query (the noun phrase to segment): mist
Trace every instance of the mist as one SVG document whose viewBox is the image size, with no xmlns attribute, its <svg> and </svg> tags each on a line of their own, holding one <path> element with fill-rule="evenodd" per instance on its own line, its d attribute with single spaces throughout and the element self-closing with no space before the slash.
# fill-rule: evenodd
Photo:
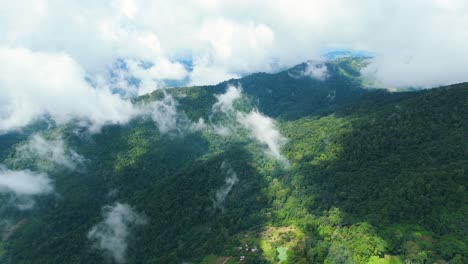
<svg viewBox="0 0 468 264">
<path fill-rule="evenodd" d="M 129 238 L 132 228 L 136 226 L 145 224 L 147 221 L 144 217 L 133 210 L 129 205 L 116 202 L 114 205 L 109 205 L 104 207 L 102 212 L 103 220 L 95 226 L 88 232 L 87 237 L 93 242 L 93 246 L 105 252 L 117 263 L 125 263 Z"/>
<path fill-rule="evenodd" d="M 212 115 L 219 113 L 223 113 L 227 121 L 222 124 L 216 123 L 212 123 L 212 128 L 215 133 L 224 137 L 239 133 L 243 129 L 247 130 L 250 137 L 252 139 L 264 146 L 264 150 L 267 155 L 286 165 L 290 164 L 285 157 L 281 154 L 281 148 L 287 143 L 287 139 L 281 134 L 275 123 L 274 119 L 264 115 L 256 109 L 254 109 L 247 113 L 235 109 L 233 105 L 235 101 L 242 97 L 242 88 L 230 85 L 228 85 L 225 92 L 226 93 L 215 95 L 217 101 L 212 107 Z M 325 70 L 322 74 L 326 74 Z"/>
<path fill-rule="evenodd" d="M 224 206 L 224 202 L 226 198 L 231 191 L 233 187 L 238 181 L 237 173 L 234 171 L 230 164 L 224 161 L 223 161 L 220 168 L 226 176 L 224 185 L 216 191 L 214 203 L 214 207 L 220 209 L 223 213 L 225 209 Z"/>
<path fill-rule="evenodd" d="M 78 167 L 83 165 L 85 158 L 73 150 L 67 147 L 65 141 L 60 137 L 55 138 L 51 139 L 47 139 L 42 136 L 38 134 L 34 134 L 27 142 L 27 143 L 17 148 L 17 152 L 15 158 L 25 158 L 36 157 L 47 160 L 57 165 L 65 167 L 71 170 L 74 170 Z"/>
<path fill-rule="evenodd" d="M 46 173 L 40 173 L 27 170 L 11 170 L 0 164 L 0 194 L 6 195 L 10 197 L 9 205 L 12 205 L 21 210 L 27 210 L 32 208 L 35 204 L 34 199 L 35 196 L 49 194 L 54 192 L 53 182 Z"/>
</svg>

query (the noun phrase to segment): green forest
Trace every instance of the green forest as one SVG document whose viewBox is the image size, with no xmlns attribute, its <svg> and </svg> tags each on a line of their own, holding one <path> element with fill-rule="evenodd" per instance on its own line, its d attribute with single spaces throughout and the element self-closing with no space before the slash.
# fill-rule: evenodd
<svg viewBox="0 0 468 264">
<path fill-rule="evenodd" d="M 468 198 L 467 194 L 468 140 L 468 83 L 422 90 L 396 92 L 370 87 L 358 74 L 367 61 L 363 58 L 340 58 L 325 63 L 330 75 L 323 81 L 301 76 L 306 63 L 275 74 L 258 73 L 212 86 L 167 88 L 134 99 L 133 104 L 143 106 L 173 100 L 177 113 L 174 129 L 166 131 L 149 117 L 138 117 L 124 125 L 107 125 L 98 133 L 89 132 L 78 123 L 58 124 L 44 118 L 22 130 L 0 135 L 0 163 L 10 169 L 46 172 L 53 181 L 55 193 L 34 197 L 34 206 L 28 210 L 20 210 L 11 204 L 15 197 L 2 193 L 0 211 L 0 263 L 201 263 L 206 264 L 249 263 L 369 263 L 376 264 L 443 263 L 460 264 L 468 262 Z M 142 217 L 129 228 L 123 260 L 112 256 L 94 245 L 89 231 L 103 220 L 103 207 L 117 203 L 128 205 Z M 28 143 L 36 134 L 47 140 L 62 139 L 66 144 L 66 154 L 76 154 L 84 158 L 72 166 L 59 166 L 45 156 L 28 153 Z M 265 131 L 256 132 L 252 128 L 261 121 L 276 128 L 275 143 L 264 138 Z M 240 94 L 227 108 L 219 103 L 230 87 L 237 87 Z"/>
</svg>

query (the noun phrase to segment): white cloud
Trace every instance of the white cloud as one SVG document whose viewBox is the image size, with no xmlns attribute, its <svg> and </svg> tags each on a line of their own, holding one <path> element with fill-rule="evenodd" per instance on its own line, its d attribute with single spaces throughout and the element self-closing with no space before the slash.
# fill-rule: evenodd
<svg viewBox="0 0 468 264">
<path fill-rule="evenodd" d="M 109 253 L 115 262 L 119 263 L 123 263 L 125 262 L 128 243 L 127 241 L 132 227 L 136 225 L 141 225 L 146 223 L 145 218 L 137 213 L 127 204 L 122 204 L 117 202 L 112 206 L 105 206 L 103 209 L 103 214 L 104 220 L 91 229 L 88 234 L 88 238 L 94 242 L 94 246 Z"/>
<path fill-rule="evenodd" d="M 226 175 L 225 182 L 223 186 L 216 191 L 216 193 L 214 203 L 214 207 L 220 209 L 224 212 L 224 202 L 227 196 L 231 191 L 233 187 L 238 181 L 238 179 L 237 174 L 229 164 L 224 161 L 223 160 L 221 167 L 221 168 Z"/>
<path fill-rule="evenodd" d="M 73 119 L 85 120 L 90 123 L 91 130 L 98 131 L 102 125 L 112 123 L 116 124 L 128 122 L 137 112 L 131 103 L 122 99 L 117 95 L 112 94 L 106 87 L 91 87 L 85 80 L 85 71 L 71 58 L 65 54 L 48 54 L 22 49 L 15 49 L 0 47 L 0 85 L 1 89 L 0 98 L 0 132 L 19 128 L 46 114 L 59 123 L 65 123 Z"/>
<path fill-rule="evenodd" d="M 281 147 L 286 144 L 287 140 L 279 131 L 276 126 L 273 119 L 263 115 L 256 110 L 255 110 L 247 114 L 239 112 L 237 114 L 237 121 L 244 127 L 250 131 L 252 138 L 256 140 L 260 143 L 266 145 L 267 149 L 267 153 L 280 161 L 288 163 L 287 161 L 281 154 Z"/>
<path fill-rule="evenodd" d="M 207 126 L 204 119 L 203 118 L 199 118 L 197 122 L 196 123 L 192 123 L 190 128 L 191 128 L 192 131 L 199 131 L 205 129 Z"/>
<path fill-rule="evenodd" d="M 463 0 L 398 0 L 385 2 L 369 0 L 292 0 L 288 1 L 208 0 L 176 1 L 150 0 L 80 1 L 71 3 L 57 0 L 19 0 L 3 2 L 0 6 L 1 85 L 0 130 L 23 126 L 44 111 L 67 121 L 70 116 L 88 116 L 95 124 L 125 122 L 132 109 L 118 97 L 109 95 L 108 89 L 93 89 L 82 79 L 86 76 L 105 75 L 109 67 L 117 60 L 150 62 L 154 67 L 131 73 L 140 76 L 144 83 L 136 95 L 161 87 L 164 77 L 178 80 L 188 78 L 191 85 L 211 84 L 257 71 L 271 72 L 310 59 L 318 59 L 325 50 L 339 48 L 369 51 L 377 56 L 365 72 L 383 85 L 394 87 L 416 86 L 425 87 L 467 81 L 464 69 L 468 68 L 468 53 L 465 46 L 468 41 L 468 2 Z M 182 60 L 193 66 L 184 71 Z M 57 87 L 66 87 L 67 93 L 58 91 Z"/>
<path fill-rule="evenodd" d="M 233 132 L 231 128 L 222 125 L 214 124 L 213 123 L 212 127 L 215 134 L 225 137 L 230 136 Z"/>
<path fill-rule="evenodd" d="M 226 80 L 238 78 L 240 77 L 240 75 L 227 72 L 226 70 L 221 67 L 213 65 L 209 62 L 207 58 L 202 58 L 194 60 L 194 67 L 190 74 L 190 79 L 189 86 L 210 85 L 214 85 Z"/>
<path fill-rule="evenodd" d="M 327 67 L 324 63 L 311 61 L 307 61 L 306 64 L 305 68 L 298 72 L 288 72 L 289 75 L 294 78 L 302 78 L 307 77 L 321 81 L 324 81 L 328 76 L 328 71 Z"/>
<path fill-rule="evenodd" d="M 163 59 L 163 60 L 158 61 L 158 63 L 150 68 L 148 70 L 154 78 L 160 79 L 179 80 L 183 79 L 187 76 L 187 72 L 185 68 L 181 63 L 175 62 L 171 62 L 167 60 Z"/>
<path fill-rule="evenodd" d="M 2 165 L 0 165 L 0 193 L 9 193 L 21 196 L 27 196 L 34 195 L 45 194 L 49 193 L 53 191 L 52 182 L 45 173 L 36 173 L 29 170 L 24 170 L 16 171 L 8 169 Z"/>
<path fill-rule="evenodd" d="M 165 59 L 157 61 L 157 64 L 147 67 L 143 67 L 139 61 L 133 60 L 129 60 L 125 61 L 127 69 L 125 70 L 119 69 L 117 72 L 119 73 L 117 86 L 127 92 L 130 96 L 143 95 L 151 92 L 155 90 L 166 86 L 163 80 L 182 80 L 187 77 L 188 73 L 184 66 L 180 63 L 176 62 L 171 62 Z M 139 84 L 130 84 L 125 80 L 132 77 L 139 80 Z"/>
<path fill-rule="evenodd" d="M 178 103 L 171 94 L 170 94 L 165 91 L 164 90 L 162 99 L 154 101 L 146 105 L 141 108 L 141 112 L 144 114 L 148 114 L 151 118 L 157 125 L 160 134 L 165 134 L 174 131 L 179 133 L 179 135 L 183 135 L 186 132 L 194 132 L 202 130 L 208 127 L 203 118 L 199 118 L 197 122 L 192 122 L 183 111 L 178 111 L 177 107 Z"/>
<path fill-rule="evenodd" d="M 19 147 L 17 155 L 21 157 L 34 155 L 70 169 L 75 169 L 84 162 L 84 157 L 75 152 L 74 150 L 68 149 L 65 143 L 62 138 L 58 138 L 50 140 L 48 140 L 37 134 L 32 136 L 30 140 L 26 144 Z"/>
<path fill-rule="evenodd" d="M 28 210 L 34 207 L 35 203 L 34 196 L 43 195 L 53 193 L 54 189 L 52 183 L 52 181 L 46 173 L 40 173 L 27 170 L 11 170 L 1 164 L 0 165 L 0 196 L 9 198 L 9 202 L 0 205 L 1 208 L 13 206 L 21 210 Z"/>
<path fill-rule="evenodd" d="M 133 18 L 137 12 L 137 8 L 135 0 L 120 0 L 120 7 L 121 11 L 125 16 L 129 18 Z"/>
<path fill-rule="evenodd" d="M 171 95 L 164 92 L 164 96 L 162 100 L 158 100 L 151 103 L 149 107 L 153 121 L 157 123 L 160 133 L 163 134 L 173 130 L 178 130 L 178 122 L 177 103 Z"/>
<path fill-rule="evenodd" d="M 233 104 L 235 100 L 239 99 L 242 95 L 242 89 L 239 87 L 228 85 L 228 86 L 225 93 L 221 94 L 216 94 L 215 96 L 217 100 L 217 101 L 212 107 L 213 111 L 220 111 L 226 113 L 228 113 L 234 110 L 233 108 Z"/>
<path fill-rule="evenodd" d="M 272 30 L 264 24 L 223 19 L 217 19 L 207 20 L 202 23 L 198 32 L 198 36 L 199 40 L 202 44 L 206 44 L 210 47 L 208 55 L 212 58 L 212 63 L 218 66 L 225 65 L 228 71 L 240 73 L 252 71 L 267 70 L 270 68 L 269 51 L 273 46 L 274 40 L 274 34 Z"/>
<path fill-rule="evenodd" d="M 225 137 L 230 136 L 238 130 L 236 119 L 235 121 L 237 111 L 234 109 L 233 105 L 236 100 L 242 97 L 242 88 L 231 85 L 228 85 L 225 92 L 221 94 L 216 94 L 214 95 L 217 100 L 212 106 L 212 112 L 209 118 L 211 127 L 213 132 L 218 135 Z M 215 121 L 220 121 L 213 118 L 217 114 L 227 117 L 226 122 L 221 123 Z"/>
<path fill-rule="evenodd" d="M 242 91 L 241 87 L 237 87 L 230 85 L 228 85 L 225 93 L 215 95 L 217 100 L 212 107 L 212 117 L 216 112 L 221 113 L 227 118 L 223 124 L 213 122 L 213 118 L 210 118 L 212 128 L 214 133 L 224 137 L 232 135 L 234 133 L 238 133 L 241 128 L 247 129 L 249 131 L 251 138 L 266 146 L 266 153 L 277 160 L 286 165 L 290 165 L 286 158 L 281 155 L 281 147 L 286 144 L 287 140 L 279 131 L 273 119 L 260 113 L 255 109 L 248 113 L 244 113 L 233 108 L 234 101 L 242 97 Z"/>
</svg>

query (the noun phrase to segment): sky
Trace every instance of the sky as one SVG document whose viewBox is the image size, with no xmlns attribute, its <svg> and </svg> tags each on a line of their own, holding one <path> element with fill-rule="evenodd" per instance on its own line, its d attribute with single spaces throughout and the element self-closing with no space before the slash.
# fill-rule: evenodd
<svg viewBox="0 0 468 264">
<path fill-rule="evenodd" d="M 255 72 L 274 72 L 308 60 L 321 60 L 323 54 L 331 50 L 363 51 L 374 55 L 372 62 L 363 72 L 363 76 L 374 79 L 380 85 L 393 88 L 417 87 L 425 88 L 467 81 L 468 51 L 465 47 L 468 40 L 468 2 L 463 0 L 395 0 L 391 1 L 367 0 L 190 0 L 182 1 L 146 0 L 74 1 L 46 0 L 2 0 L 0 6 L 0 124 L 0 132 L 20 128 L 44 114 L 48 114 L 59 122 L 66 122 L 73 118 L 86 118 L 97 131 L 104 124 L 123 124 L 139 113 L 126 99 L 174 84 L 193 85 L 215 84 L 224 80 L 243 76 Z"/>
</svg>

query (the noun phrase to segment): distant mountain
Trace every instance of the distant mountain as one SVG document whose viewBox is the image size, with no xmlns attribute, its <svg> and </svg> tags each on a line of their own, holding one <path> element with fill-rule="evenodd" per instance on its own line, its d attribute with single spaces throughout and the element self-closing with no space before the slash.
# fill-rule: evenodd
<svg viewBox="0 0 468 264">
<path fill-rule="evenodd" d="M 336 59 L 353 57 L 358 58 L 368 58 L 373 57 L 373 54 L 369 52 L 365 51 L 361 51 L 342 49 L 334 49 L 326 52 L 322 55 L 324 59 L 329 60 L 336 60 Z"/>
<path fill-rule="evenodd" d="M 105 126 L 100 133 L 91 134 L 74 122 L 66 125 L 36 124 L 23 131 L 0 136 L 0 158 L 5 170 L 46 172 L 53 181 L 54 193 L 34 196 L 32 208 L 19 210 L 18 203 L 24 205 L 29 196 L 1 195 L 0 258 L 1 263 L 248 263 L 466 263 L 468 259 L 467 153 L 468 83 L 420 91 L 392 92 L 365 87 L 359 73 L 367 62 L 361 57 L 347 57 L 325 62 L 307 62 L 276 74 L 258 73 L 210 86 L 169 88 L 136 98 L 133 104 L 154 109 L 151 115 L 136 118 L 128 124 Z"/>
</svg>

